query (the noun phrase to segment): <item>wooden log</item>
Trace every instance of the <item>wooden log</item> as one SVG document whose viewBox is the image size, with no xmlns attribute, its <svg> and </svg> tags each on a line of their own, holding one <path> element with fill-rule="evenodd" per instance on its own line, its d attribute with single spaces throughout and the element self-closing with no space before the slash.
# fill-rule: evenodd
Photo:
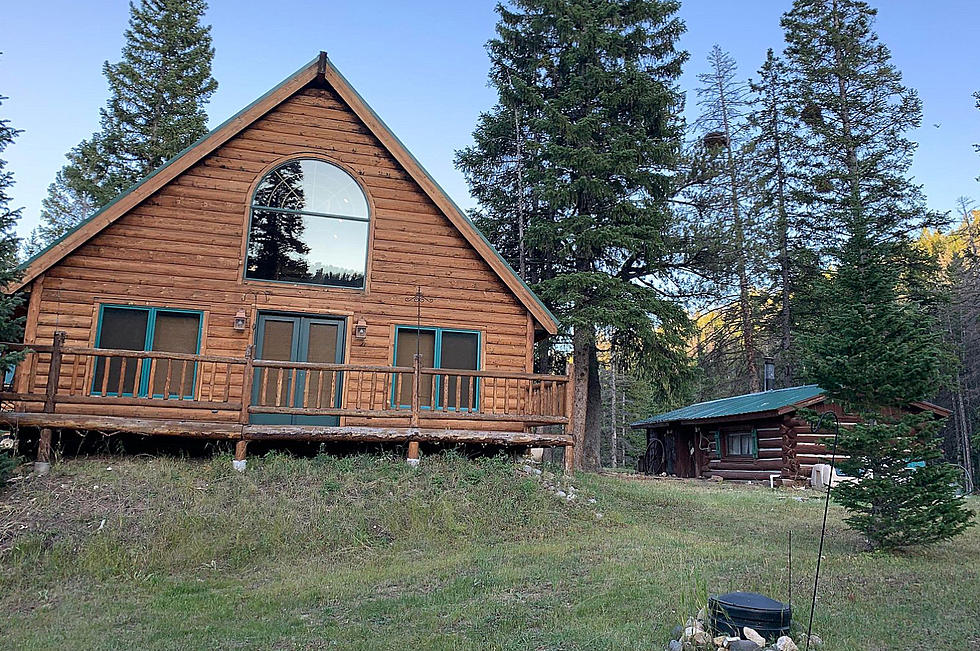
<svg viewBox="0 0 980 651">
<path fill-rule="evenodd" d="M 60 379 L 60 374 L 64 344 L 67 337 L 67 333 L 63 331 L 57 331 L 54 335 L 51 353 L 51 359 L 48 370 L 47 381 L 45 389 L 45 396 L 44 411 L 48 413 L 54 413 L 56 406 L 56 395 Z"/>
<path fill-rule="evenodd" d="M 249 424 L 243 428 L 242 437 L 247 440 L 353 441 L 378 442 L 405 442 L 409 441 L 447 443 L 459 442 L 508 446 L 563 447 L 572 445 L 571 438 L 562 434 L 552 434 L 479 430 L 468 430 L 360 427 L 272 425 Z"/>
<path fill-rule="evenodd" d="M 51 457 L 51 452 L 52 430 L 46 427 L 41 430 L 39 441 L 36 461 L 39 463 L 46 464 L 50 463 Z"/>
<path fill-rule="evenodd" d="M 248 423 L 249 413 L 248 407 L 252 399 L 252 385 L 254 377 L 254 346 L 250 344 L 246 347 L 242 395 L 239 422 L 242 426 Z M 227 373 L 230 377 L 230 365 Z M 261 402 L 262 396 L 259 397 Z"/>
<path fill-rule="evenodd" d="M 160 419 L 146 419 L 111 416 L 103 416 L 14 412 L 0 412 L 0 422 L 13 426 L 43 427 L 89 431 L 122 432 L 151 435 L 168 435 L 212 439 L 241 438 L 241 424 L 225 422 Z"/>
</svg>

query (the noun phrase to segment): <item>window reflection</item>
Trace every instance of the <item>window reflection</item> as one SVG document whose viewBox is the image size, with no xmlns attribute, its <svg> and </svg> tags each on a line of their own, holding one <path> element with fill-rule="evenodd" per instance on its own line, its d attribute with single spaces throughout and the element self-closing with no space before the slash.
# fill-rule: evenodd
<svg viewBox="0 0 980 651">
<path fill-rule="evenodd" d="M 272 171 L 260 182 L 253 201 L 246 271 L 247 278 L 358 288 L 364 287 L 366 264 L 369 214 L 365 196 L 355 181 L 340 168 L 322 161 L 304 159 L 285 163 Z"/>
</svg>

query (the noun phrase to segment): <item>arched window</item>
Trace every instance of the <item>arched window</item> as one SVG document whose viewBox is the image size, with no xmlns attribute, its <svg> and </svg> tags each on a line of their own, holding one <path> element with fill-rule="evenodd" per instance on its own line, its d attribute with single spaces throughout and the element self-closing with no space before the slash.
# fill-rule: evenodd
<svg viewBox="0 0 980 651">
<path fill-rule="evenodd" d="M 368 204 L 363 192 L 351 176 L 337 166 L 315 159 L 296 159 L 283 164 L 270 171 L 259 183 L 252 201 L 245 276 L 250 279 L 303 283 L 356 288 L 363 288 L 365 281 L 369 218 Z"/>
</svg>

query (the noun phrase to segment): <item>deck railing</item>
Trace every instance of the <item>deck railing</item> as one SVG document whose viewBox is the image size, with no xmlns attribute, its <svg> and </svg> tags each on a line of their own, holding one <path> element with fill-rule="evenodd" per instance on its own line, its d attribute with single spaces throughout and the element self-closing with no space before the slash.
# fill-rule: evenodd
<svg viewBox="0 0 980 651">
<path fill-rule="evenodd" d="M 519 423 L 526 427 L 568 424 L 571 386 L 566 376 L 486 370 L 424 369 L 417 357 L 411 366 L 385 366 L 278 361 L 254 359 L 250 346 L 244 358 L 154 351 L 139 351 L 65 346 L 65 333 L 57 332 L 51 345 L 0 344 L 6 350 L 25 350 L 25 358 L 17 367 L 12 381 L 0 391 L 0 400 L 9 411 L 12 402 L 33 405 L 29 410 L 54 413 L 59 405 L 88 405 L 199 409 L 225 413 L 224 420 L 235 419 L 229 412 L 238 412 L 237 419 L 244 426 L 254 414 L 271 414 L 297 416 L 406 417 L 415 428 L 428 422 L 462 420 Z"/>
</svg>

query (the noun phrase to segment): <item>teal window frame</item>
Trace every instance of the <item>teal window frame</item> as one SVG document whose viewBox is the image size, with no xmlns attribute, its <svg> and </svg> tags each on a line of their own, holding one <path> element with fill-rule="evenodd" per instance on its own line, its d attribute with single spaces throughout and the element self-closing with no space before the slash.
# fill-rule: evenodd
<svg viewBox="0 0 980 651">
<path fill-rule="evenodd" d="M 147 325 L 144 341 L 143 352 L 152 351 L 152 345 L 155 332 L 156 319 L 158 312 L 172 313 L 193 314 L 198 316 L 198 331 L 194 354 L 199 354 L 203 333 L 204 311 L 179 308 L 109 304 L 100 304 L 96 331 L 95 344 L 96 348 L 101 347 L 101 341 L 104 312 L 106 308 L 115 309 L 122 309 L 147 312 Z M 149 389 L 151 365 L 144 363 L 140 375 L 138 389 L 135 395 L 131 392 L 107 391 L 104 395 L 97 385 L 94 370 L 90 395 L 100 397 L 117 397 L 164 398 L 164 393 L 156 393 L 152 396 L 148 395 Z M 179 393 L 171 392 L 169 398 L 194 399 L 198 368 L 198 363 L 194 361 L 190 393 L 181 397 Z M 108 363 L 104 362 L 104 373 L 108 373 Z"/>
<path fill-rule="evenodd" d="M 482 366 L 482 331 L 475 330 L 429 326 L 397 325 L 395 331 L 393 358 L 393 364 L 397 365 L 399 333 L 403 331 L 423 332 L 435 332 L 433 369 L 449 371 L 462 369 L 441 369 L 442 334 L 446 332 L 476 335 L 476 370 L 480 370 Z M 443 376 L 437 375 L 434 389 L 436 393 L 436 410 L 442 411 L 479 412 L 480 398 L 480 378 L 474 378 L 474 399 L 472 407 L 460 408 L 459 406 L 451 407 L 440 405 Z M 410 409 L 411 405 L 401 405 L 396 394 L 396 378 L 393 377 L 391 392 L 391 404 L 396 405 L 398 409 Z M 420 409 L 431 409 L 430 405 L 421 405 Z"/>
</svg>

